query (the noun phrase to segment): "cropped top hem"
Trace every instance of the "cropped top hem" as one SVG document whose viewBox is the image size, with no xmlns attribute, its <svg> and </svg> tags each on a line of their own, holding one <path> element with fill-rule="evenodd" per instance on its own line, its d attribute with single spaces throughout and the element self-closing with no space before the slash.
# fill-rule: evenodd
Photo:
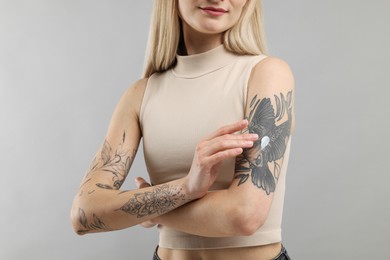
<svg viewBox="0 0 390 260">
<path fill-rule="evenodd" d="M 254 246 L 258 246 L 280 242 L 282 241 L 281 234 L 281 229 L 272 230 L 272 231 L 256 233 L 250 236 L 230 237 L 217 238 L 215 237 L 201 237 L 193 235 L 189 236 L 172 236 L 171 234 L 169 240 L 165 239 L 161 239 L 161 232 L 160 237 L 159 247 L 171 249 L 186 250 L 218 249 L 229 248 L 250 247 Z"/>
</svg>

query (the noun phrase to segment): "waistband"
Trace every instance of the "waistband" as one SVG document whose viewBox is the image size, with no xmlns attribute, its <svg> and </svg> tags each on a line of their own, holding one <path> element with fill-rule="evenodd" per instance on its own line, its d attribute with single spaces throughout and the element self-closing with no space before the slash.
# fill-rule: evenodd
<svg viewBox="0 0 390 260">
<path fill-rule="evenodd" d="M 281 250 L 277 256 L 270 260 L 291 260 L 287 252 L 287 251 L 283 245 L 282 243 L 282 247 Z M 159 247 L 158 244 L 154 252 L 153 259 L 154 260 L 162 260 L 158 255 L 158 249 Z"/>
</svg>

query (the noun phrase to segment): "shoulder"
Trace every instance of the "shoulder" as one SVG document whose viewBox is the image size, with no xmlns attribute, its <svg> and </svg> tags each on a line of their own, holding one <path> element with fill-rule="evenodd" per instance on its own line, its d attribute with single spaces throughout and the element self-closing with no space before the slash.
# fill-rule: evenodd
<svg viewBox="0 0 390 260">
<path fill-rule="evenodd" d="M 294 104 L 295 86 L 293 74 L 289 65 L 283 60 L 279 58 L 270 56 L 263 59 L 259 62 L 253 67 L 250 79 L 248 83 L 248 100 L 252 100 L 253 96 L 263 97 L 272 99 L 277 96 L 283 98 L 282 95 L 285 97 L 291 96 L 292 121 L 291 132 L 293 132 L 294 127 L 295 123 L 294 110 Z"/>
<path fill-rule="evenodd" d="M 123 109 L 123 111 L 132 112 L 136 112 L 134 113 L 139 114 L 139 112 L 143 97 L 146 87 L 148 80 L 148 78 L 142 78 L 134 83 L 126 89 L 126 90 L 123 94 L 120 101 L 120 104 Z"/>
<path fill-rule="evenodd" d="M 267 57 L 258 62 L 253 68 L 251 74 L 249 82 L 249 86 L 255 87 L 260 85 L 264 87 L 264 86 L 268 86 L 268 88 L 281 88 L 293 90 L 294 86 L 294 79 L 292 71 L 288 63 L 280 58 L 272 56 L 267 56 Z"/>
<path fill-rule="evenodd" d="M 140 79 L 134 83 L 128 88 L 124 94 L 128 99 L 133 99 L 140 96 L 142 97 L 143 94 L 145 90 L 148 80 L 148 78 L 143 78 L 141 79 Z"/>
</svg>

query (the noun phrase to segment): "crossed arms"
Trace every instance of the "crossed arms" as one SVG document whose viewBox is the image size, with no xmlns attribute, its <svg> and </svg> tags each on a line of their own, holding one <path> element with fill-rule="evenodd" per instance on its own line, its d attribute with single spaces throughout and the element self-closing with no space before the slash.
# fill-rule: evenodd
<svg viewBox="0 0 390 260">
<path fill-rule="evenodd" d="M 186 177 L 163 184 L 130 191 L 121 191 L 120 188 L 127 175 L 136 152 L 141 136 L 138 117 L 140 104 L 147 80 L 142 80 L 125 93 L 114 112 L 106 138 L 91 165 L 74 200 L 71 213 L 74 230 L 79 234 L 107 231 L 121 229 L 148 221 L 168 226 L 185 232 L 203 236 L 221 237 L 227 236 L 250 235 L 262 225 L 267 217 L 277 183 L 278 175 L 282 165 L 287 142 L 294 126 L 293 101 L 293 92 L 294 84 L 290 69 L 283 61 L 271 57 L 262 61 L 254 68 L 248 86 L 248 100 L 246 110 L 247 120 L 223 127 L 204 139 L 198 144 L 191 169 Z M 220 162 L 227 157 L 237 157 L 235 177 L 228 189 L 207 193 L 208 189 L 217 177 Z M 241 130 L 243 134 L 233 134 Z"/>
</svg>

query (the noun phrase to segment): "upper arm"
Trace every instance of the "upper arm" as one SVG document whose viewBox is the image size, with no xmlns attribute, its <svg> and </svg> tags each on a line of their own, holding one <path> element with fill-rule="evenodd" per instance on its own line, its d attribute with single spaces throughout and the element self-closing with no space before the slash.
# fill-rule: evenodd
<svg viewBox="0 0 390 260">
<path fill-rule="evenodd" d="M 81 195 L 83 191 L 82 187 L 85 185 L 92 188 L 87 191 L 91 192 L 94 188 L 113 189 L 119 189 L 126 177 L 133 161 L 140 141 L 141 135 L 138 116 L 147 80 L 148 79 L 142 79 L 126 90 L 117 105 L 113 113 L 104 141 L 96 154 L 82 182 L 81 191 Z"/>
<path fill-rule="evenodd" d="M 249 122 L 247 131 L 251 133 L 255 133 L 259 135 L 259 139 L 254 144 L 252 148 L 244 149 L 243 153 L 236 160 L 235 178 L 230 187 L 229 191 L 234 193 L 235 203 L 241 205 L 241 211 L 243 208 L 247 218 L 255 222 L 253 229 L 255 230 L 264 223 L 270 207 L 279 176 L 279 172 L 282 167 L 284 155 L 289 139 L 294 127 L 294 112 L 293 108 L 294 104 L 294 80 L 289 66 L 283 61 L 277 58 L 272 57 L 268 57 L 257 64 L 253 69 L 248 85 L 248 94 L 245 114 Z"/>
</svg>

